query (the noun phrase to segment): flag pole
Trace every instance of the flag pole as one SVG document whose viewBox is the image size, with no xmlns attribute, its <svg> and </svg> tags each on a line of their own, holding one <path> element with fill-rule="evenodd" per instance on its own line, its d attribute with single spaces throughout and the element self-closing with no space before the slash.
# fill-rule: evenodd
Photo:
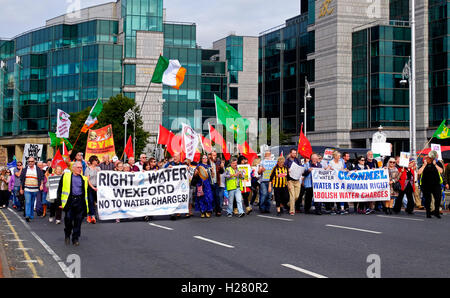
<svg viewBox="0 0 450 298">
<path fill-rule="evenodd" d="M 80 136 L 82 132 L 82 130 L 80 130 L 80 132 L 75 142 L 72 147 L 72 151 L 74 149 Z"/>
<path fill-rule="evenodd" d="M 145 94 L 144 99 L 140 108 L 140 112 L 142 112 L 143 107 L 145 103 L 146 99 L 147 96 L 152 82 L 151 83 L 151 79 L 147 88 L 147 90 Z"/>
</svg>

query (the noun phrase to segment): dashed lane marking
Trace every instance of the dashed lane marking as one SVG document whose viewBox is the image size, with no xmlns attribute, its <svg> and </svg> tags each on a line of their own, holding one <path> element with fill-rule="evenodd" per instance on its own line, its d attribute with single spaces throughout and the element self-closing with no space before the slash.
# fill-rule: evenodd
<svg viewBox="0 0 450 298">
<path fill-rule="evenodd" d="M 314 277 L 317 278 L 327 278 L 327 277 L 313 272 L 296 266 L 289 264 L 280 264 L 283 266 L 300 272 Z"/>
<path fill-rule="evenodd" d="M 351 230 L 363 232 L 377 234 L 382 234 L 382 232 L 373 231 L 369 230 L 362 229 L 350 227 L 340 226 L 327 224 L 326 226 L 328 227 L 332 227 L 337 228 Z"/>
<path fill-rule="evenodd" d="M 235 247 L 227 244 L 226 244 L 213 240 L 206 238 L 205 238 L 201 236 L 194 236 L 194 238 L 208 242 L 218 245 L 229 248 L 233 248 Z"/>
</svg>

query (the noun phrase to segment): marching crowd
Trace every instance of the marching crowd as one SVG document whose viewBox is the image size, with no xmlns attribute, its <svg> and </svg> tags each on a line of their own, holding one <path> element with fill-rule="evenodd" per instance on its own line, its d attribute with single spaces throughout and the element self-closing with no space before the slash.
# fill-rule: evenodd
<svg viewBox="0 0 450 298">
<path fill-rule="evenodd" d="M 313 197 L 312 170 L 316 168 L 341 171 L 358 171 L 383 167 L 388 169 L 391 199 L 384 202 L 359 202 L 353 204 L 353 213 L 369 215 L 376 212 L 393 213 L 397 214 L 401 211 L 404 196 L 407 200 L 405 211 L 408 215 L 414 213 L 414 208 L 425 209 L 427 218 L 435 217 L 440 218 L 441 199 L 444 189 L 449 189 L 450 179 L 450 165 L 445 167 L 432 152 L 423 159 L 423 165 L 418 169 L 415 159 L 410 159 L 408 167 L 400 167 L 400 157 L 390 157 L 385 159 L 384 164 L 375 160 L 371 150 L 364 156 L 359 156 L 355 162 L 350 161 L 350 153 L 334 151 L 332 160 L 326 161 L 320 154 L 312 154 L 310 159 L 298 159 L 296 150 L 292 149 L 287 157 L 280 156 L 269 177 L 264 178 L 264 161 L 275 159 L 270 152 L 265 152 L 262 159 L 255 159 L 250 166 L 245 156 L 233 157 L 227 162 L 218 158 L 216 151 L 202 156 L 199 164 L 189 160 L 181 161 L 178 153 L 171 158 L 158 161 L 154 158 L 147 159 L 146 154 L 141 154 L 137 163 L 132 156 L 126 162 L 104 155 L 101 162 L 96 156 L 91 156 L 86 162 L 81 151 L 77 153 L 73 162 L 67 162 L 68 168 L 64 170 L 59 166 L 51 168 L 52 160 L 36 163 L 36 159 L 30 156 L 25 167 L 20 161 L 14 169 L 2 168 L 0 174 L 0 208 L 7 208 L 10 200 L 14 209 L 22 212 L 27 221 L 33 220 L 35 214 L 41 217 L 49 216 L 49 222 L 61 223 L 62 211 L 65 211 L 65 230 L 67 243 L 73 231 L 72 241 L 77 246 L 82 221 L 87 215 L 87 222 L 93 224 L 97 222 L 96 210 L 97 192 L 97 172 L 104 171 L 144 172 L 185 165 L 189 168 L 190 189 L 189 213 L 183 216 L 190 217 L 194 215 L 194 210 L 200 213 L 200 217 L 209 219 L 212 215 L 221 216 L 226 206 L 226 217 L 251 215 L 254 207 L 259 206 L 260 213 L 271 213 L 271 201 L 275 200 L 277 217 L 285 212 L 292 216 L 298 213 L 312 213 L 311 208 L 314 204 L 313 214 L 348 214 L 352 211 L 348 203 L 314 203 Z M 294 162 L 305 170 L 301 178 L 297 180 L 291 177 L 290 169 Z M 249 165 L 252 170 L 248 181 L 244 181 L 244 173 L 238 169 L 238 165 Z M 49 194 L 49 183 L 57 183 L 58 191 L 54 194 Z M 175 214 L 170 217 L 174 221 L 182 215 Z M 153 218 L 149 216 L 144 218 L 147 222 Z M 70 173 L 61 179 L 65 172 Z"/>
</svg>

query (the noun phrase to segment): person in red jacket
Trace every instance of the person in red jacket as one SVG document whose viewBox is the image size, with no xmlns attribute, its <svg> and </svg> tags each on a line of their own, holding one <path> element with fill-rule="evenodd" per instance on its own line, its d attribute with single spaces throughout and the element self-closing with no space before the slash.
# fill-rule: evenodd
<svg viewBox="0 0 450 298">
<path fill-rule="evenodd" d="M 415 166 L 415 162 L 413 158 L 410 158 L 408 168 L 403 167 L 399 168 L 400 177 L 399 181 L 401 185 L 401 190 L 397 198 L 393 209 L 396 214 L 400 212 L 402 205 L 404 195 L 406 195 L 408 200 L 407 205 L 405 212 L 409 214 L 413 214 L 414 206 L 414 199 L 413 195 L 415 190 L 415 175 L 414 170 Z"/>
</svg>

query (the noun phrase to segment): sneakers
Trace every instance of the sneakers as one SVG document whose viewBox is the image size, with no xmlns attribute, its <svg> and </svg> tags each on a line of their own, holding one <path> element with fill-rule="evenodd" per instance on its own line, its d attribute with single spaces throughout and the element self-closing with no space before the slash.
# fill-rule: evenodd
<svg viewBox="0 0 450 298">
<path fill-rule="evenodd" d="M 115 221 L 116 223 L 120 223 L 120 219 L 116 219 Z"/>
<path fill-rule="evenodd" d="M 372 210 L 370 209 L 366 209 L 365 211 L 365 215 L 368 215 L 372 213 Z"/>
<path fill-rule="evenodd" d="M 241 218 L 245 216 L 245 213 L 242 213 L 237 216 L 240 218 Z"/>
<path fill-rule="evenodd" d="M 295 212 L 290 212 L 290 216 L 294 216 L 295 214 Z"/>
<path fill-rule="evenodd" d="M 56 220 L 55 224 L 60 224 L 61 222 L 61 220 Z"/>
<path fill-rule="evenodd" d="M 247 207 L 246 210 L 246 214 L 248 215 L 253 211 L 251 207 Z"/>
<path fill-rule="evenodd" d="M 201 218 L 205 218 L 205 213 L 201 213 Z"/>
<path fill-rule="evenodd" d="M 88 216 L 87 219 L 87 223 L 91 223 L 91 216 Z"/>
<path fill-rule="evenodd" d="M 53 217 L 49 217 L 49 221 L 51 224 L 54 220 L 54 218 Z"/>
<path fill-rule="evenodd" d="M 232 214 L 228 214 L 227 216 L 228 218 L 232 218 L 233 215 Z"/>
<path fill-rule="evenodd" d="M 210 218 L 211 217 L 211 213 L 209 212 L 206 213 L 206 218 Z"/>
<path fill-rule="evenodd" d="M 91 216 L 91 222 L 92 224 L 96 224 L 96 221 L 95 216 Z"/>
</svg>

